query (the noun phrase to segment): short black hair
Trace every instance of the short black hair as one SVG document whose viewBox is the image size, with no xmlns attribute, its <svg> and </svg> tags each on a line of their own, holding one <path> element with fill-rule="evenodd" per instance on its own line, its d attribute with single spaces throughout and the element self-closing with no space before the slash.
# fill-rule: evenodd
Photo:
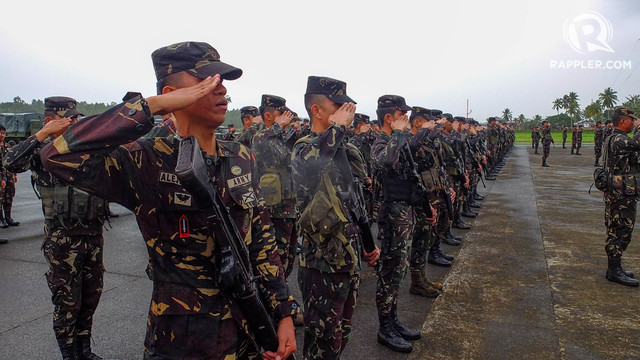
<svg viewBox="0 0 640 360">
<path fill-rule="evenodd" d="M 383 108 L 378 108 L 376 111 L 377 116 L 380 121 L 382 122 L 381 126 L 384 126 L 384 117 L 388 114 L 394 115 L 396 110 L 398 110 L 394 107 L 387 107 Z"/>
<path fill-rule="evenodd" d="M 157 85 L 156 83 L 157 90 L 157 94 L 160 95 L 162 94 L 162 91 L 165 86 L 182 86 L 184 82 L 183 81 L 182 74 L 184 72 L 180 72 L 172 74 L 171 74 L 157 80 Z"/>
<path fill-rule="evenodd" d="M 1 123 L 0 126 L 0 131 L 6 131 L 6 129 Z"/>
<path fill-rule="evenodd" d="M 311 108 L 312 104 L 318 104 L 326 98 L 326 96 L 322 94 L 305 94 L 304 98 L 305 108 L 307 112 L 310 119 L 312 119 Z"/>
</svg>

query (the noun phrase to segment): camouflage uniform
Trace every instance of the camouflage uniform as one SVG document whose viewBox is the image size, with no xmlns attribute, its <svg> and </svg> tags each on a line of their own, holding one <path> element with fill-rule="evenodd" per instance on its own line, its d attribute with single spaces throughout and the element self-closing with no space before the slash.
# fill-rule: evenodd
<svg viewBox="0 0 640 360">
<path fill-rule="evenodd" d="M 534 147 L 535 151 L 536 155 L 538 153 L 539 145 L 540 141 L 542 137 L 539 130 L 538 129 L 534 129 L 536 130 L 532 131 L 533 144 L 531 145 L 536 145 L 531 147 Z"/>
<path fill-rule="evenodd" d="M 52 294 L 53 311 L 53 328 L 59 346 L 65 358 L 74 358 L 78 345 L 89 347 L 93 317 L 103 290 L 103 248 L 102 225 L 107 214 L 107 205 L 104 201 L 63 183 L 43 166 L 40 157 L 41 148 L 52 140 L 52 136 L 42 143 L 33 135 L 8 151 L 3 160 L 4 167 L 8 171 L 17 173 L 31 170 L 34 184 L 42 203 L 42 208 L 45 220 L 42 249 L 49 268 L 46 274 L 47 282 Z M 55 111 L 59 116 L 66 117 L 81 115 L 75 108 L 75 100 L 63 97 L 45 98 L 45 105 L 48 111 Z"/>
<path fill-rule="evenodd" d="M 263 192 L 266 204 L 268 208 L 276 238 L 282 263 L 285 270 L 285 278 L 289 275 L 293 268 L 293 260 L 297 247 L 297 235 L 295 229 L 295 215 L 294 211 L 295 195 L 293 189 L 291 163 L 291 151 L 297 139 L 296 131 L 290 125 L 287 129 L 283 129 L 275 122 L 273 125 L 257 132 L 252 141 L 252 149 L 256 160 L 260 186 Z M 263 95 L 262 107 L 273 107 L 283 112 L 287 110 L 284 99 L 273 95 Z"/>
<path fill-rule="evenodd" d="M 253 124 L 253 123 L 236 137 L 235 141 L 239 142 L 244 145 L 250 148 L 252 144 L 252 140 L 254 136 L 261 128 L 260 124 Z M 245 127 L 246 127 L 245 119 L 251 120 L 253 117 L 260 116 L 259 109 L 254 106 L 245 106 L 240 109 L 241 114 L 241 118 Z"/>
<path fill-rule="evenodd" d="M 576 151 L 576 155 L 580 155 L 580 150 L 582 141 L 583 129 L 584 128 L 579 127 L 576 132 L 575 147 Z"/>
<path fill-rule="evenodd" d="M 543 167 L 546 163 L 547 165 L 546 161 L 548 158 L 550 151 L 551 144 L 553 140 L 551 133 L 551 129 L 549 125 L 549 127 L 543 126 L 542 129 L 542 136 L 543 154 L 542 159 Z"/>
<path fill-rule="evenodd" d="M 0 191 L 0 195 L 2 206 L 0 210 L 4 213 L 0 215 L 0 219 L 4 219 L 4 221 L 7 225 L 16 226 L 21 224 L 13 220 L 11 214 L 13 201 L 16 192 L 15 183 L 15 173 L 9 171 L 2 166 L 1 172 L 2 180 L 6 181 L 6 186 Z M 0 157 L 4 157 L 9 150 L 8 143 L 4 142 L 0 146 Z"/>
<path fill-rule="evenodd" d="M 217 135 L 216 134 L 216 138 L 219 140 L 228 141 L 235 141 L 236 135 L 235 131 L 233 132 L 228 132 L 223 134 Z"/>
<path fill-rule="evenodd" d="M 122 205 L 134 213 L 148 250 L 150 277 L 154 284 L 147 323 L 144 359 L 223 359 L 255 355 L 255 345 L 245 317 L 232 296 L 220 287 L 217 268 L 218 251 L 214 238 L 217 228 L 208 220 L 210 213 L 201 207 L 179 181 L 175 172 L 179 141 L 177 137 L 133 140 L 152 129 L 153 124 L 146 102 L 139 94 L 129 93 L 121 104 L 102 114 L 87 118 L 73 126 L 42 151 L 42 159 L 48 170 L 71 184 Z M 269 309 L 273 311 L 277 321 L 295 313 L 296 305 L 291 298 L 286 284 L 268 214 L 262 199 L 250 150 L 239 143 L 218 141 L 216 155 L 203 154 L 214 184 L 248 249 L 253 272 L 257 276 Z M 224 71 L 223 79 L 236 79 L 242 71 L 220 62 L 218 53 L 209 44 L 192 42 L 176 44 L 156 50 L 152 55 L 157 78 L 161 78 L 171 64 L 174 72 L 185 71 L 199 77 L 211 76 L 213 71 Z M 216 67 L 193 66 L 205 62 Z"/>
<path fill-rule="evenodd" d="M 576 148 L 577 130 L 577 126 L 576 128 L 572 130 L 571 143 L 571 154 L 574 154 L 574 152 Z"/>
<path fill-rule="evenodd" d="M 354 176 L 361 179 L 367 175 L 361 153 L 353 146 L 345 142 L 346 127 L 342 125 L 333 125 L 319 133 L 313 132 L 297 141 L 294 148 L 292 162 L 294 186 L 296 193 L 296 210 L 299 215 L 297 223 L 302 239 L 298 281 L 304 302 L 304 318 L 305 332 L 303 354 L 304 359 L 339 359 L 349 339 L 360 279 L 360 246 L 357 226 L 350 216 L 348 207 L 340 194 L 349 191 L 349 176 Z M 333 95 L 332 102 L 353 102 L 346 94 L 346 84 L 334 79 L 310 76 L 308 80 L 307 93 Z"/>
<path fill-rule="evenodd" d="M 565 144 L 566 144 L 568 128 L 563 128 L 562 135 L 562 136 L 563 141 L 562 146 L 564 150 L 566 148 Z"/>
<path fill-rule="evenodd" d="M 594 147 L 595 159 L 594 166 L 598 166 L 599 164 L 599 160 L 602 154 L 602 148 L 604 140 L 604 128 L 599 125 L 601 124 L 597 124 L 597 126 L 595 130 L 594 131 Z"/>
</svg>

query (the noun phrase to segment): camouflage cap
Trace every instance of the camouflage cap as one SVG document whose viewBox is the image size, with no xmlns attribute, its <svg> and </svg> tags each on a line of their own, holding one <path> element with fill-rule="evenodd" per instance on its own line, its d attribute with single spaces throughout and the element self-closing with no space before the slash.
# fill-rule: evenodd
<svg viewBox="0 0 640 360">
<path fill-rule="evenodd" d="M 375 125 L 379 126 L 379 120 L 375 119 L 377 120 L 372 120 L 370 121 L 371 125 Z"/>
<path fill-rule="evenodd" d="M 613 115 L 620 116 L 620 117 L 624 116 L 627 117 L 631 117 L 632 119 L 636 119 L 638 118 L 634 115 L 634 111 L 625 107 L 616 107 L 613 112 Z"/>
<path fill-rule="evenodd" d="M 431 109 L 430 112 L 431 115 L 437 118 L 438 118 L 444 113 L 440 110 L 434 109 Z"/>
<path fill-rule="evenodd" d="M 418 117 L 421 117 L 427 120 L 436 120 L 436 117 L 431 114 L 431 110 L 422 107 L 414 106 L 413 106 L 411 110 L 411 114 L 410 118 L 413 122 L 413 120 Z"/>
<path fill-rule="evenodd" d="M 194 76 L 201 79 L 220 74 L 221 78 L 227 80 L 234 80 L 238 78 L 242 75 L 242 70 L 227 64 L 220 61 L 219 53 L 210 44 L 203 42 L 182 42 L 160 48 L 154 51 L 151 56 L 156 76 L 158 80 L 168 75 L 180 72 L 185 71 Z"/>
<path fill-rule="evenodd" d="M 286 105 L 286 100 L 283 98 L 275 95 L 263 94 L 261 100 L 261 104 L 260 108 L 263 109 L 267 107 L 272 107 L 281 112 L 291 111 Z"/>
<path fill-rule="evenodd" d="M 478 123 L 474 120 L 476 119 L 471 118 L 467 118 L 467 122 L 471 125 L 475 125 Z"/>
<path fill-rule="evenodd" d="M 363 123 L 370 124 L 370 117 L 367 115 L 359 113 L 355 113 L 354 116 L 354 118 L 353 125 L 356 126 L 360 123 Z"/>
<path fill-rule="evenodd" d="M 498 120 L 494 117 L 489 117 L 488 119 L 487 117 L 487 122 L 490 123 L 497 121 Z"/>
<path fill-rule="evenodd" d="M 443 112 L 442 117 L 446 118 L 449 122 L 454 122 L 454 120 L 453 116 L 449 113 L 444 113 Z"/>
<path fill-rule="evenodd" d="M 55 112 L 58 116 L 63 117 L 71 117 L 83 115 L 77 108 L 77 102 L 74 98 L 57 96 L 58 97 L 49 97 L 44 99 L 45 107 L 45 111 L 50 111 Z"/>
<path fill-rule="evenodd" d="M 242 116 L 248 115 L 253 116 L 259 116 L 260 114 L 259 110 L 257 107 L 253 106 L 245 106 L 240 109 L 241 115 Z"/>
<path fill-rule="evenodd" d="M 465 117 L 460 116 L 456 116 L 455 118 L 454 116 L 454 120 L 459 122 L 460 123 L 467 123 L 467 121 Z"/>
<path fill-rule="evenodd" d="M 407 105 L 404 98 L 402 96 L 394 95 L 383 95 L 378 98 L 378 109 L 385 108 L 394 108 L 401 111 L 411 111 L 412 108 Z"/>
<path fill-rule="evenodd" d="M 308 76 L 307 86 L 305 94 L 320 94 L 325 96 L 335 103 L 341 105 L 345 103 L 352 103 L 356 104 L 356 102 L 347 95 L 346 86 L 345 82 L 335 79 L 327 77 L 313 76 Z"/>
</svg>

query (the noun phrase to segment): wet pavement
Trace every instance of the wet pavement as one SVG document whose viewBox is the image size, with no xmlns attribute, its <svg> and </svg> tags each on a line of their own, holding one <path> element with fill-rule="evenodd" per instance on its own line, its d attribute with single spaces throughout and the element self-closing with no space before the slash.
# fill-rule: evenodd
<svg viewBox="0 0 640 360">
<path fill-rule="evenodd" d="M 442 247 L 457 258 L 450 269 L 427 266 L 428 277 L 445 282 L 444 294 L 434 300 L 408 294 L 410 278 L 405 279 L 399 301 L 399 315 L 405 324 L 422 330 L 423 338 L 414 342 L 415 350 L 409 355 L 393 352 L 375 342 L 378 324 L 374 300 L 376 280 L 370 268 L 364 268 L 351 339 L 341 358 L 351 359 L 640 359 L 640 290 L 608 282 L 604 277 L 605 270 L 603 204 L 600 192 L 594 188 L 588 193 L 593 171 L 593 147 L 584 147 L 582 156 L 571 155 L 560 147 L 552 148 L 548 168 L 541 167 L 540 155 L 535 155 L 530 147 L 516 146 L 496 180 L 479 189 L 486 198 L 471 230 L 453 231 L 463 237 L 462 247 Z M 28 174 L 20 174 L 13 216 L 23 225 L 0 230 L 0 236 L 9 238 L 10 244 L 0 246 L 0 359 L 60 359 L 51 325 L 50 293 L 43 275 L 47 269 L 40 247 L 42 240 L 42 216 L 40 205 L 31 188 Z M 105 290 L 94 319 L 93 349 L 106 359 L 141 359 L 151 285 L 144 272 L 147 261 L 146 249 L 132 214 L 117 205 L 111 206 L 120 217 L 112 220 L 113 228 L 105 233 Z M 626 267 L 640 273 L 640 245 L 635 233 L 632 242 L 624 256 Z M 299 298 L 295 270 L 290 281 L 291 291 Z M 302 348 L 302 328 L 297 328 L 298 348 Z"/>
</svg>

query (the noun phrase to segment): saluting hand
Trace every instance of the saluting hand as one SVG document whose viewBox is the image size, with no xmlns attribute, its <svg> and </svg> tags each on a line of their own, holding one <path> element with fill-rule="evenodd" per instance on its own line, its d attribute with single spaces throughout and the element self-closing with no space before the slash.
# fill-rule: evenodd
<svg viewBox="0 0 640 360">
<path fill-rule="evenodd" d="M 435 128 L 437 124 L 433 121 L 425 121 L 427 122 L 423 123 L 421 127 L 424 128 L 431 130 Z"/>
<path fill-rule="evenodd" d="M 73 124 L 73 119 L 66 117 L 62 118 L 58 118 L 49 120 L 43 127 L 43 128 L 36 133 L 36 138 L 41 142 L 45 140 L 48 136 L 56 134 L 60 134 L 64 132 L 67 128 Z"/>
<path fill-rule="evenodd" d="M 263 122 L 263 120 L 261 116 L 255 116 L 252 120 L 252 124 L 262 124 Z"/>
<path fill-rule="evenodd" d="M 409 119 L 407 115 L 405 114 L 400 117 L 396 120 L 392 122 L 391 121 L 390 127 L 391 125 L 392 130 L 397 130 L 404 131 L 409 129 L 410 127 Z"/>
<path fill-rule="evenodd" d="M 347 127 L 353 122 L 354 116 L 356 109 L 356 105 L 353 103 L 346 103 L 341 105 L 339 109 L 333 114 L 329 116 L 329 122 L 334 123 L 339 125 L 343 125 Z"/>
<path fill-rule="evenodd" d="M 150 112 L 155 115 L 162 115 L 182 109 L 194 103 L 206 95 L 212 92 L 220 83 L 220 75 L 216 74 L 215 76 L 207 78 L 195 85 L 188 87 L 180 88 L 170 92 L 146 98 Z"/>
<path fill-rule="evenodd" d="M 283 129 L 287 127 L 291 122 L 294 117 L 293 113 L 292 112 L 287 110 L 287 111 L 276 117 L 275 122 Z"/>
</svg>

